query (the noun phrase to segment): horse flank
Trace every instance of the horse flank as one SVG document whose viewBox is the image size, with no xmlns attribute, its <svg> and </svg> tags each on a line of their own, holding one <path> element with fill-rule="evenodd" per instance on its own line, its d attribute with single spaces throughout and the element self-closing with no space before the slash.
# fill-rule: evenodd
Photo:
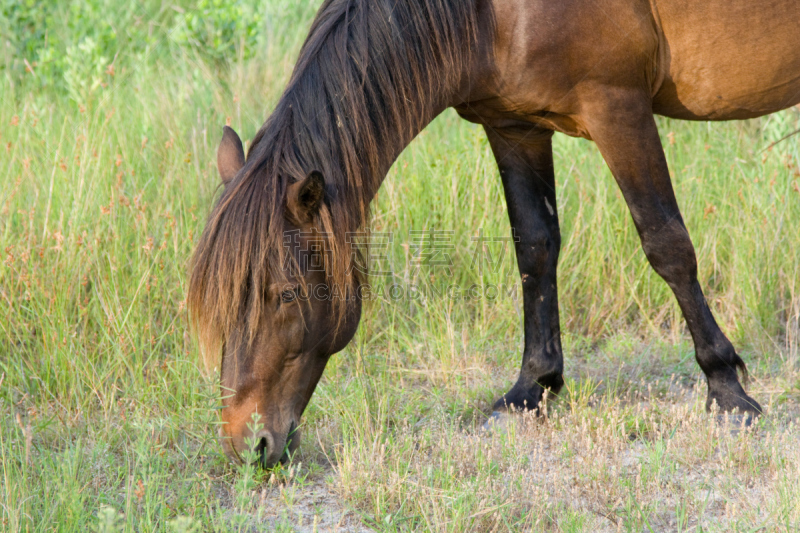
<svg viewBox="0 0 800 533">
<path fill-rule="evenodd" d="M 229 184 L 213 208 L 192 260 L 187 300 L 192 326 L 197 332 L 207 369 L 216 366 L 222 347 L 231 332 L 239 329 L 252 342 L 263 312 L 264 296 L 268 284 L 284 279 L 284 212 L 287 187 L 313 170 L 321 171 L 326 181 L 326 197 L 315 224 L 326 237 L 328 283 L 346 293 L 358 280 L 358 271 L 349 268 L 352 257 L 362 251 L 356 243 L 348 243 L 347 234 L 365 227 L 369 218 L 369 206 L 394 158 L 431 119 L 430 110 L 441 103 L 458 86 L 474 46 L 476 19 L 474 0 L 327 0 L 318 11 L 289 83 L 271 116 L 255 136 L 245 164 L 237 177 Z M 346 300 L 340 299 L 337 308 L 341 315 L 345 310 Z"/>
</svg>

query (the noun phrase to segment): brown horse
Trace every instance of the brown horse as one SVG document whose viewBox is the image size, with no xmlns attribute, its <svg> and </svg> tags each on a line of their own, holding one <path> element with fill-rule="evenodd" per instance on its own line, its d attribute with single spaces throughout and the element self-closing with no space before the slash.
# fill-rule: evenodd
<svg viewBox="0 0 800 533">
<path fill-rule="evenodd" d="M 708 379 L 708 405 L 756 416 L 762 408 L 744 392 L 736 372 L 746 366 L 716 323 L 698 282 L 695 252 L 675 198 L 653 114 L 689 120 L 744 119 L 778 111 L 800 102 L 800 2 L 793 0 L 562 0 L 326 0 L 318 13 L 283 97 L 255 138 L 246 160 L 238 136 L 227 127 L 217 154 L 224 191 L 211 214 L 193 260 L 188 302 L 207 359 L 221 358 L 223 441 L 226 453 L 235 461 L 253 437 L 263 465 L 273 465 L 299 444 L 295 429 L 330 356 L 350 342 L 360 318 L 360 276 L 349 265 L 360 251 L 349 236 L 367 223 L 370 203 L 393 161 L 414 137 L 445 108 L 454 107 L 463 118 L 483 125 L 494 153 L 504 188 L 511 226 L 519 239 L 515 246 L 524 295 L 524 348 L 518 381 L 495 405 L 495 409 L 537 409 L 545 388 L 557 392 L 563 383 L 556 273 L 560 242 L 551 142 L 553 131 L 595 140 L 625 197 L 649 262 L 673 290 L 693 338 L 697 361 Z M 248 423 L 257 411 L 263 426 L 254 436 Z"/>
</svg>

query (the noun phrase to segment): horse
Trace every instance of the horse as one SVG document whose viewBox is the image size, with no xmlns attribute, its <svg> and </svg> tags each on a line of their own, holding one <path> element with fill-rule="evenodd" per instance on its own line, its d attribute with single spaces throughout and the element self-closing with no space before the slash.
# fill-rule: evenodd
<svg viewBox="0 0 800 533">
<path fill-rule="evenodd" d="M 524 303 L 524 346 L 518 379 L 492 407 L 498 412 L 539 409 L 545 390 L 557 394 L 564 382 L 556 272 L 561 242 L 551 141 L 555 132 L 595 141 L 625 199 L 649 263 L 673 291 L 691 334 L 697 361 L 707 380 L 707 407 L 747 415 L 748 421 L 763 413 L 760 404 L 745 392 L 746 365 L 716 322 L 698 281 L 695 251 L 677 203 L 654 115 L 697 121 L 745 119 L 776 112 L 800 102 L 800 1 L 782 0 L 755 3 L 747 0 L 561 0 L 325 0 L 317 13 L 289 81 L 272 114 L 254 137 L 246 158 L 239 135 L 226 126 L 216 156 L 223 191 L 211 211 L 191 262 L 187 301 L 192 323 L 209 368 L 219 364 L 222 401 L 220 434 L 225 454 L 238 463 L 253 446 L 259 463 L 268 468 L 286 459 L 299 445 L 298 423 L 331 355 L 343 349 L 353 337 L 360 319 L 364 274 L 350 266 L 365 251 L 351 236 L 367 226 L 370 203 L 396 157 L 429 122 L 450 106 L 464 119 L 483 126 L 499 170 L 512 231 Z"/>
</svg>

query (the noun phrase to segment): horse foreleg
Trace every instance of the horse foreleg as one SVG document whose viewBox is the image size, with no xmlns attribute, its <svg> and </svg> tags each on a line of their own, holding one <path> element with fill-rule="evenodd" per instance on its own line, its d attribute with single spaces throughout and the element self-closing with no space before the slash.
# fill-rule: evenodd
<svg viewBox="0 0 800 533">
<path fill-rule="evenodd" d="M 551 140 L 552 133 L 537 132 L 535 139 L 522 142 L 506 138 L 502 134 L 487 128 L 487 134 L 500 171 L 512 230 L 515 240 L 515 250 L 521 279 L 524 310 L 524 348 L 520 373 L 516 384 L 494 404 L 494 410 L 519 409 L 538 409 L 545 388 L 557 393 L 563 384 L 563 358 L 560 336 L 556 271 L 561 241 L 557 211 Z"/>
<path fill-rule="evenodd" d="M 586 105 L 587 127 L 616 179 L 632 215 L 644 252 L 652 267 L 669 285 L 676 297 L 694 341 L 697 362 L 707 377 L 708 386 L 707 409 L 715 402 L 722 411 L 738 410 L 742 413 L 761 413 L 761 406 L 745 393 L 738 379 L 737 368 L 746 373 L 745 364 L 737 354 L 732 344 L 720 329 L 709 308 L 697 278 L 697 265 L 695 251 L 679 210 L 672 186 L 667 165 L 648 97 L 633 91 L 629 94 L 616 94 L 593 105 Z"/>
</svg>

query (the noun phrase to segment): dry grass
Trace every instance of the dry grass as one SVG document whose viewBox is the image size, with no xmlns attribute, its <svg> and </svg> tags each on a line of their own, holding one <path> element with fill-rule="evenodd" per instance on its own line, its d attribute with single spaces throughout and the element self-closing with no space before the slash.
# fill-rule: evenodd
<svg viewBox="0 0 800 533">
<path fill-rule="evenodd" d="M 719 423 L 704 411 L 705 384 L 688 387 L 669 380 L 653 380 L 646 389 L 639 383 L 619 382 L 598 395 L 598 382 L 587 377 L 571 383 L 562 397 L 550 403 L 546 420 L 515 416 L 487 434 L 481 429 L 482 418 L 460 419 L 445 412 L 435 412 L 417 422 L 405 418 L 393 424 L 390 413 L 365 409 L 353 414 L 353 422 L 335 444 L 322 439 L 322 447 L 334 450 L 337 490 L 383 529 L 417 531 L 706 531 L 795 530 L 800 524 L 799 494 L 800 434 L 796 425 L 797 403 L 770 401 L 769 416 L 750 430 Z M 767 392 L 756 386 L 752 392 L 763 399 Z"/>
</svg>

